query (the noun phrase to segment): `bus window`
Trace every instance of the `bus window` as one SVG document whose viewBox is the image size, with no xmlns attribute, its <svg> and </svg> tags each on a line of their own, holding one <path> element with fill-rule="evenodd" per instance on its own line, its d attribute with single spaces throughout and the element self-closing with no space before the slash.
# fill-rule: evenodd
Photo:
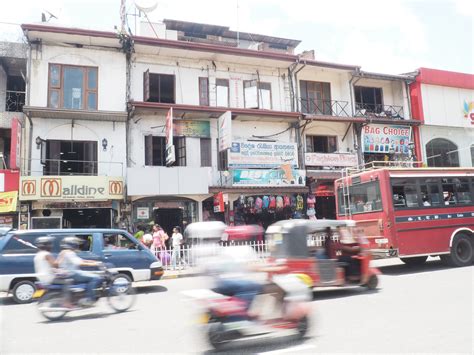
<svg viewBox="0 0 474 355">
<path fill-rule="evenodd" d="M 442 206 L 442 201 L 440 193 L 439 183 L 439 179 L 426 179 L 420 184 L 420 188 L 422 201 L 423 206 Z"/>
<path fill-rule="evenodd" d="M 469 186 L 469 180 L 466 178 L 454 178 L 450 179 L 442 179 L 442 183 L 443 195 L 445 205 L 467 204 L 471 204 L 472 200 L 470 191 Z"/>
<path fill-rule="evenodd" d="M 378 181 L 372 181 L 374 182 L 369 182 L 351 186 L 349 190 L 350 190 L 350 208 L 352 214 L 378 211 L 382 210 L 382 206 L 379 183 Z"/>
<path fill-rule="evenodd" d="M 392 179 L 393 203 L 395 208 L 410 208 L 419 207 L 419 196 L 417 191 L 416 180 L 414 179 Z"/>
</svg>

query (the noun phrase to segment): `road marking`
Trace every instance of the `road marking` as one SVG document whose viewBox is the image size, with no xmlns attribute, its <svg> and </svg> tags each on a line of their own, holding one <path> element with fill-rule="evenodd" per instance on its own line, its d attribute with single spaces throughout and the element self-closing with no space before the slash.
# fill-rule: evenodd
<svg viewBox="0 0 474 355">
<path fill-rule="evenodd" d="M 285 353 L 293 353 L 298 351 L 307 350 L 315 348 L 315 345 L 311 344 L 304 344 L 300 345 L 284 349 L 274 350 L 265 352 L 261 352 L 257 354 L 264 355 L 282 354 Z"/>
</svg>

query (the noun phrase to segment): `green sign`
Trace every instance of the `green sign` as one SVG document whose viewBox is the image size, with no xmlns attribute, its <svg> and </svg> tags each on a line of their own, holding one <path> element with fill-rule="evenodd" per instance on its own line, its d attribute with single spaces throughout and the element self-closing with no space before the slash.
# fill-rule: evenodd
<svg viewBox="0 0 474 355">
<path fill-rule="evenodd" d="M 180 120 L 174 120 L 174 127 L 173 132 L 175 136 L 199 137 L 206 138 L 210 138 L 210 125 L 209 121 Z"/>
</svg>

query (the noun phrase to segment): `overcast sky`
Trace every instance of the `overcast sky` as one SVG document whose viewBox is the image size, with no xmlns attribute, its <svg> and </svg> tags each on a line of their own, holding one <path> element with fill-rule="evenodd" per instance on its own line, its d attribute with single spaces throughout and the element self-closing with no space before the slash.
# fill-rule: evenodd
<svg viewBox="0 0 474 355">
<path fill-rule="evenodd" d="M 314 48 L 318 60 L 360 65 L 364 70 L 388 73 L 400 73 L 409 72 L 421 67 L 428 67 L 470 73 L 474 73 L 473 38 L 474 1 L 466 0 L 298 0 L 157 0 L 158 8 L 148 15 L 154 21 L 166 18 L 229 26 L 231 29 L 302 40 L 297 52 Z M 59 18 L 50 20 L 50 24 L 114 31 L 114 25 L 119 25 L 120 0 L 15 0 L 0 2 L 0 39 L 18 40 L 22 37 L 17 24 L 39 22 L 42 11 L 47 10 Z M 127 0 L 127 13 L 133 13 L 135 7 L 133 0 Z M 154 0 L 137 0 L 138 4 L 149 5 Z M 128 16 L 130 28 L 134 30 L 134 16 Z"/>
</svg>

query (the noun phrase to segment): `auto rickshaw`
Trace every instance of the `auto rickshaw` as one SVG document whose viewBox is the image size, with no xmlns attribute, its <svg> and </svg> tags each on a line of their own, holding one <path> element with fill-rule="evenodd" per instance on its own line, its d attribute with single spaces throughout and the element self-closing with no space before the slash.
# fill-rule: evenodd
<svg viewBox="0 0 474 355">
<path fill-rule="evenodd" d="M 266 232 L 266 239 L 269 244 L 270 255 L 269 259 L 270 265 L 276 266 L 275 273 L 289 273 L 304 274 L 312 280 L 313 287 L 322 288 L 364 286 L 371 290 L 377 288 L 379 270 L 370 266 L 371 254 L 365 245 L 364 238 L 356 228 L 355 221 L 347 220 L 284 220 L 269 226 Z"/>
</svg>

